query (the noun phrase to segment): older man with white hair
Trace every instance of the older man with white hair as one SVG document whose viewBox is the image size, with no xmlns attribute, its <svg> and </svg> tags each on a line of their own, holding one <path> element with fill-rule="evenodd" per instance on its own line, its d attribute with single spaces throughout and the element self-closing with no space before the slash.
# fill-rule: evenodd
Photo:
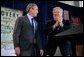
<svg viewBox="0 0 84 57">
<path fill-rule="evenodd" d="M 45 28 L 45 33 L 48 38 L 48 40 L 47 47 L 45 53 L 46 51 L 46 55 L 51 56 L 53 56 L 55 53 L 57 46 L 61 47 L 60 48 L 60 50 L 63 56 L 71 56 L 72 55 L 71 42 L 69 40 L 65 40 L 64 38 L 64 41 L 61 37 L 60 39 L 55 36 L 57 34 L 68 29 L 69 27 L 69 23 L 67 24 L 64 23 L 63 16 L 63 9 L 59 7 L 54 7 L 52 12 L 53 14 L 53 20 L 48 21 Z"/>
</svg>

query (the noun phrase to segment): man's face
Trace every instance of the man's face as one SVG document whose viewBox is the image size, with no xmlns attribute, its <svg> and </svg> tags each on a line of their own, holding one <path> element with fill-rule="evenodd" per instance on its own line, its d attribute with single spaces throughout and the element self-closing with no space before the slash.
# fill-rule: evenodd
<svg viewBox="0 0 84 57">
<path fill-rule="evenodd" d="M 61 21 L 60 18 L 62 16 L 62 12 L 58 9 L 53 9 L 53 16 L 54 20 L 59 21 Z"/>
<path fill-rule="evenodd" d="M 37 6 L 33 6 L 30 10 L 30 11 L 32 15 L 32 16 L 36 17 L 38 13 L 38 7 Z"/>
</svg>

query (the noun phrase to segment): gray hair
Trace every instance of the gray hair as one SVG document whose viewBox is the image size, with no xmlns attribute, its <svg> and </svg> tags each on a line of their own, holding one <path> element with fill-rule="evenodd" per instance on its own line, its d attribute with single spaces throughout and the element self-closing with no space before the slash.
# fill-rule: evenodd
<svg viewBox="0 0 84 57">
<path fill-rule="evenodd" d="M 61 14 L 63 14 L 63 9 L 60 7 L 55 7 L 54 6 L 53 11 L 57 9 L 61 11 Z"/>
<path fill-rule="evenodd" d="M 26 8 L 26 12 L 30 12 L 29 11 L 33 6 L 37 6 L 37 5 L 33 3 L 29 3 Z"/>
<path fill-rule="evenodd" d="M 63 9 L 60 7 L 55 7 L 54 6 L 53 11 L 56 10 L 60 10 L 61 14 L 61 18 L 63 19 Z"/>
</svg>

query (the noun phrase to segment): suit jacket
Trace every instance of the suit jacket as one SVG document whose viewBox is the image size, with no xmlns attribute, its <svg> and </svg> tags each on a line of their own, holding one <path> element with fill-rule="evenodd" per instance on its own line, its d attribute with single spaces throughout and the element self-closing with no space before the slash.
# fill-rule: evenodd
<svg viewBox="0 0 84 57">
<path fill-rule="evenodd" d="M 38 24 L 35 20 L 36 24 L 36 28 L 35 33 L 34 35 L 33 32 L 32 27 L 28 18 L 26 14 L 25 16 L 24 16 L 17 18 L 15 25 L 14 30 L 13 36 L 14 48 L 16 47 L 20 47 L 21 51 L 21 52 L 23 55 L 24 56 L 29 55 L 27 56 L 31 56 L 33 54 L 31 53 L 35 51 L 31 51 L 33 50 L 33 47 L 38 48 L 38 49 L 42 47 L 41 44 L 41 42 L 39 36 Z M 36 43 L 33 41 L 35 38 L 36 42 Z M 34 45 L 35 43 L 35 47 Z"/>
<path fill-rule="evenodd" d="M 70 24 L 69 21 L 67 21 L 63 20 L 63 25 L 64 23 L 63 27 L 59 26 L 58 26 L 53 29 L 53 27 L 52 27 L 55 23 L 55 21 L 53 20 L 49 20 L 51 21 L 46 22 L 45 30 L 45 34 L 49 37 L 52 37 L 57 34 L 70 28 Z"/>
</svg>

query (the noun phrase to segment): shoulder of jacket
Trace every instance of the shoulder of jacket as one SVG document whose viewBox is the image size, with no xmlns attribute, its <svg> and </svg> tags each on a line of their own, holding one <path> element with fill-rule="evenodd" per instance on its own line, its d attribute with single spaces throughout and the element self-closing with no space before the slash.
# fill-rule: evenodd
<svg viewBox="0 0 84 57">
<path fill-rule="evenodd" d="M 24 16 L 20 16 L 19 18 L 18 16 L 19 20 L 21 18 L 21 19 L 26 17 Z"/>
</svg>

